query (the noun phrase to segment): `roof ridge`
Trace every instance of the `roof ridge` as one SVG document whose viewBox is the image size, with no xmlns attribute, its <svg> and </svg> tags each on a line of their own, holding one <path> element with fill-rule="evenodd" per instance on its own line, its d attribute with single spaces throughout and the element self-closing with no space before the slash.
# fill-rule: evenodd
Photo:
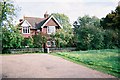
<svg viewBox="0 0 120 80">
<path fill-rule="evenodd" d="M 35 17 L 30 17 L 32 16 L 28 17 L 30 16 L 24 16 L 24 18 L 36 18 L 43 19 L 45 18 Z"/>
</svg>

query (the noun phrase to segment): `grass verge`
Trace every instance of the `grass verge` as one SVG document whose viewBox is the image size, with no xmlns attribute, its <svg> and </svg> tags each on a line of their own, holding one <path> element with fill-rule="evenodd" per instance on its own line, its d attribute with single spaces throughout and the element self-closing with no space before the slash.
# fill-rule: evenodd
<svg viewBox="0 0 120 80">
<path fill-rule="evenodd" d="M 81 64 L 90 68 L 100 71 L 105 73 L 110 74 L 119 78 L 120 78 L 120 63 L 119 63 L 120 61 L 119 50 L 115 49 L 117 50 L 113 49 L 107 49 L 103 50 L 95 50 L 81 51 L 65 52 L 58 52 L 54 54 L 55 53 L 51 53 L 54 55 L 59 56 L 63 58 L 78 64 Z"/>
</svg>

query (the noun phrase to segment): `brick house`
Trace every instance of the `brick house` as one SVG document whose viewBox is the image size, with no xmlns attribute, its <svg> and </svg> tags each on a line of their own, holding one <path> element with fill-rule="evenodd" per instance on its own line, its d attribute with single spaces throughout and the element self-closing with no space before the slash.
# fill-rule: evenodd
<svg viewBox="0 0 120 80">
<path fill-rule="evenodd" d="M 57 30 L 62 28 L 62 27 L 58 21 L 57 21 L 53 15 L 51 15 L 49 16 L 46 12 L 44 15 L 44 18 L 29 17 L 25 17 L 24 15 L 24 19 L 20 19 L 19 22 L 20 29 L 19 27 L 19 29 L 23 36 L 23 37 L 27 38 L 32 36 L 33 35 L 39 34 L 39 33 L 43 35 L 47 36 L 47 44 L 46 42 L 47 47 L 51 47 L 53 43 L 54 45 L 55 43 L 56 42 L 50 39 L 50 34 L 54 34 Z"/>
</svg>

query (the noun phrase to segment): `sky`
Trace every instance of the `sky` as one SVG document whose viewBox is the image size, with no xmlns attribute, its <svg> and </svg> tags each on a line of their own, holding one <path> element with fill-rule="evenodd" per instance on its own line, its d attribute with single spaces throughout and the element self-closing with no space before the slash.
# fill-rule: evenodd
<svg viewBox="0 0 120 80">
<path fill-rule="evenodd" d="M 56 13 L 62 13 L 68 16 L 70 20 L 71 25 L 79 16 L 83 17 L 81 16 L 87 15 L 91 16 L 95 16 L 99 18 L 105 17 L 106 15 L 107 14 L 111 12 L 112 10 L 116 10 L 115 9 L 118 4 L 119 0 L 14 0 L 14 2 L 16 5 L 16 6 L 20 7 L 21 10 L 20 11 L 18 14 L 17 20 L 23 18 L 23 16 L 34 17 L 38 17 L 42 18 L 45 16 L 43 16 L 46 11 L 49 13 L 47 14 Z"/>
</svg>

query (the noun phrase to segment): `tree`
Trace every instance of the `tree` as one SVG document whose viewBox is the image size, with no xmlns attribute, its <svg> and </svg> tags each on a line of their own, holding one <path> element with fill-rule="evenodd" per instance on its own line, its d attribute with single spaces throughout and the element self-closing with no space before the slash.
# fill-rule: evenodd
<svg viewBox="0 0 120 80">
<path fill-rule="evenodd" d="M 56 13 L 54 13 L 52 14 L 63 27 L 64 28 L 60 30 L 55 33 L 56 34 L 50 35 L 54 38 L 52 39 L 55 39 L 57 47 L 69 47 L 67 46 L 71 47 L 69 46 L 74 46 L 74 39 L 73 30 L 71 25 L 69 21 L 69 17 L 68 17 L 64 14 Z"/>
<path fill-rule="evenodd" d="M 1 30 L 2 33 L 0 37 L 3 37 L 1 38 L 0 39 L 2 39 L 2 47 L 4 52 L 6 50 L 4 49 L 15 48 L 21 48 L 22 44 L 21 46 L 23 38 L 19 31 L 13 24 L 13 20 L 16 15 L 16 12 L 15 11 L 17 10 L 14 6 L 12 1 L 10 0 L 2 0 L 0 3 L 0 28 L 2 31 Z"/>
<path fill-rule="evenodd" d="M 92 17 L 88 16 L 90 15 L 86 15 L 82 17 L 78 17 L 77 21 L 75 21 L 73 25 L 74 27 L 74 32 L 75 34 L 74 35 L 76 39 L 75 41 L 77 41 L 75 43 L 77 44 L 77 48 L 82 50 L 93 49 L 98 49 L 102 48 L 103 44 L 102 42 L 104 38 L 103 37 L 102 30 L 101 32 L 100 25 L 100 19 L 94 16 Z"/>
<path fill-rule="evenodd" d="M 24 46 L 25 48 L 25 46 L 29 47 L 33 47 L 33 38 L 31 37 L 27 37 L 29 38 L 24 38 L 22 42 L 22 46 Z"/>
<path fill-rule="evenodd" d="M 80 27 L 89 26 L 87 25 L 91 26 L 100 27 L 100 19 L 95 16 L 90 17 L 89 15 L 85 15 L 82 17 L 78 17 L 77 22 L 76 20 L 73 24 L 74 28 L 74 32 L 77 33 L 78 32 Z"/>
<path fill-rule="evenodd" d="M 78 19 L 77 19 L 81 27 L 84 26 L 88 25 L 92 25 L 96 27 L 100 27 L 100 19 L 95 16 L 91 17 L 89 15 L 85 15 L 82 17 L 78 17 Z"/>
<path fill-rule="evenodd" d="M 101 29 L 94 27 L 96 26 L 91 26 L 87 25 L 89 26 L 83 26 L 80 28 L 79 29 L 79 33 L 78 31 L 76 37 L 77 35 L 77 48 L 82 50 L 95 49 L 101 49 L 103 46 L 103 40 L 104 40 Z"/>
<path fill-rule="evenodd" d="M 17 9 L 14 7 L 13 1 L 9 0 L 2 0 L 0 3 L 0 26 L 7 25 L 7 24 L 11 25 L 13 20 L 13 17 L 17 15 L 15 15 Z"/>
<path fill-rule="evenodd" d="M 118 40 L 119 38 L 118 37 L 118 33 L 117 32 L 113 30 L 108 29 L 104 31 L 104 42 L 103 40 L 104 44 L 104 48 L 107 49 L 113 49 L 119 47 L 118 42 L 119 44 Z"/>
<path fill-rule="evenodd" d="M 47 38 L 46 37 L 41 35 L 42 34 L 37 34 L 39 35 L 34 35 L 32 36 L 33 40 L 33 46 L 36 48 L 40 48 L 44 45 L 43 44 L 47 42 Z"/>
<path fill-rule="evenodd" d="M 111 11 L 111 13 L 107 14 L 106 17 L 101 19 L 101 26 L 104 27 L 102 28 L 106 30 L 105 39 L 107 38 L 111 39 L 108 41 L 103 41 L 106 42 L 105 44 L 107 48 L 113 48 L 113 45 L 115 48 L 115 46 L 119 48 L 120 48 L 119 44 L 120 46 L 120 6 L 117 6 L 115 10 L 116 11 Z M 115 36 L 112 34 L 114 34 L 118 37 L 113 37 Z M 114 38 L 114 42 L 113 40 Z"/>
<path fill-rule="evenodd" d="M 59 47 L 69 47 L 74 46 L 74 37 L 73 33 L 67 32 L 67 33 L 62 29 L 60 30 L 59 30 L 54 34 L 51 35 L 52 38 L 55 39 L 56 42 L 56 46 Z"/>
<path fill-rule="evenodd" d="M 23 37 L 20 33 L 16 27 L 12 26 L 8 27 L 10 28 L 4 27 L 2 29 L 3 33 L 2 34 L 2 45 L 3 49 L 6 48 L 21 48 L 22 47 L 22 43 Z"/>
<path fill-rule="evenodd" d="M 116 30 L 120 30 L 120 6 L 117 6 L 114 12 L 113 10 L 111 13 L 107 14 L 105 18 L 102 18 L 101 22 L 101 26 L 105 29 L 111 29 Z"/>
<path fill-rule="evenodd" d="M 56 13 L 52 13 L 52 14 L 63 27 L 64 30 L 68 31 L 72 29 L 72 27 L 69 20 L 69 17 L 64 14 Z"/>
</svg>

